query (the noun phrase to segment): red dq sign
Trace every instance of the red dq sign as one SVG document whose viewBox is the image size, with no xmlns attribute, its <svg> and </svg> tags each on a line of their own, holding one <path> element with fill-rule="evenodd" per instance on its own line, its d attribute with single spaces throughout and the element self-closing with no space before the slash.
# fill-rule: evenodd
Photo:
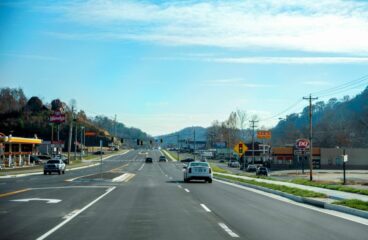
<svg viewBox="0 0 368 240">
<path fill-rule="evenodd" d="M 50 122 L 57 123 L 61 123 L 65 122 L 65 114 L 64 114 L 59 111 L 55 111 L 51 116 L 50 114 Z"/>
<path fill-rule="evenodd" d="M 303 150 L 305 149 L 309 149 L 310 145 L 310 143 L 308 139 L 298 139 L 296 143 L 296 148 L 299 149 Z"/>
</svg>

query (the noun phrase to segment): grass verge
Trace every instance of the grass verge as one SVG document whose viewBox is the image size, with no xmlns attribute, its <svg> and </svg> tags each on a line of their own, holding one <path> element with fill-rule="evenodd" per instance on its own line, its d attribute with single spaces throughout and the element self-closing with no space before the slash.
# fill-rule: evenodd
<svg viewBox="0 0 368 240">
<path fill-rule="evenodd" d="M 211 169 L 214 171 L 212 172 L 225 173 L 231 174 L 232 173 L 212 163 L 210 163 Z"/>
<path fill-rule="evenodd" d="M 320 198 L 325 198 L 328 197 L 324 194 L 302 189 L 289 187 L 275 184 L 266 183 L 262 182 L 258 182 L 254 180 L 248 180 L 240 178 L 230 176 L 226 176 L 216 174 L 214 174 L 216 177 L 228 179 L 232 181 L 254 185 L 271 189 L 291 194 L 297 196 L 303 197 Z"/>
<path fill-rule="evenodd" d="M 340 184 L 329 184 L 318 182 L 312 182 L 306 179 L 294 179 L 290 181 L 290 182 L 303 185 L 311 186 L 328 189 L 333 190 L 341 191 L 345 192 L 354 193 L 365 195 L 368 195 L 368 190 L 362 189 L 358 189 L 350 187 L 345 186 Z"/>
<path fill-rule="evenodd" d="M 368 211 L 368 202 L 355 199 L 348 199 L 350 200 L 346 200 L 336 201 L 332 203 L 335 204 L 344 206 L 361 210 Z"/>
</svg>

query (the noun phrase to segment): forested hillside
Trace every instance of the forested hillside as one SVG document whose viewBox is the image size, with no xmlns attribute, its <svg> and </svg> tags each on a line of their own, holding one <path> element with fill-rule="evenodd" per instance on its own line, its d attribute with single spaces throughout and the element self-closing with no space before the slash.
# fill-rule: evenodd
<svg viewBox="0 0 368 240">
<path fill-rule="evenodd" d="M 334 147 L 338 146 L 353 147 L 368 147 L 368 87 L 362 93 L 351 99 L 347 96 L 340 100 L 333 98 L 326 102 L 322 101 L 316 102 L 313 106 L 313 123 L 314 145 L 324 147 Z M 288 115 L 285 119 L 280 121 L 272 130 L 273 136 L 272 141 L 274 145 L 293 144 L 298 137 L 309 137 L 309 130 L 308 126 L 309 118 L 309 108 L 305 107 L 301 113 L 296 113 Z"/>
</svg>

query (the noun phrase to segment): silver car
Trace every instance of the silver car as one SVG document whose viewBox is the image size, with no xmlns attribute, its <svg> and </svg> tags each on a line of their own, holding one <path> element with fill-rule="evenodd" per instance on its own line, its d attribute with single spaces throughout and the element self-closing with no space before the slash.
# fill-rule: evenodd
<svg viewBox="0 0 368 240">
<path fill-rule="evenodd" d="M 192 180 L 204 180 L 210 183 L 212 183 L 213 175 L 212 170 L 208 163 L 209 162 L 201 162 L 193 161 L 195 162 L 191 162 L 186 166 L 184 166 L 185 171 L 184 172 L 184 182 L 189 182 Z"/>
<path fill-rule="evenodd" d="M 51 159 L 53 160 L 49 160 L 45 165 L 44 163 L 44 175 L 49 174 L 53 173 L 51 172 L 57 172 L 60 176 L 61 172 L 63 174 L 65 174 L 66 165 L 65 164 L 61 159 Z"/>
</svg>

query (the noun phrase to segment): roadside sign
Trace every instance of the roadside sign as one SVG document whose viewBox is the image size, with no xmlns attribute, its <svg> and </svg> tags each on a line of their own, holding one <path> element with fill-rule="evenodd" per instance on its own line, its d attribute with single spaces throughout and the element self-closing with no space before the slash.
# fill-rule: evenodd
<svg viewBox="0 0 368 240">
<path fill-rule="evenodd" d="M 348 155 L 343 155 L 343 162 L 348 162 Z"/>
<path fill-rule="evenodd" d="M 61 111 L 54 111 L 53 114 L 50 115 L 50 122 L 55 123 L 61 123 L 65 122 L 65 114 L 60 112 Z"/>
<path fill-rule="evenodd" d="M 265 131 L 261 130 L 263 131 L 257 131 L 257 138 L 260 139 L 271 139 L 271 131 Z"/>
<path fill-rule="evenodd" d="M 240 141 L 239 143 L 235 145 L 233 149 L 234 149 L 234 150 L 239 156 L 240 158 L 248 149 L 248 148 L 244 143 Z"/>
<path fill-rule="evenodd" d="M 296 142 L 296 148 L 300 150 L 302 150 L 309 149 L 310 145 L 310 143 L 308 139 L 298 139 Z"/>
<path fill-rule="evenodd" d="M 86 131 L 85 134 L 85 136 L 95 136 L 98 134 L 96 132 L 90 131 Z"/>
</svg>

